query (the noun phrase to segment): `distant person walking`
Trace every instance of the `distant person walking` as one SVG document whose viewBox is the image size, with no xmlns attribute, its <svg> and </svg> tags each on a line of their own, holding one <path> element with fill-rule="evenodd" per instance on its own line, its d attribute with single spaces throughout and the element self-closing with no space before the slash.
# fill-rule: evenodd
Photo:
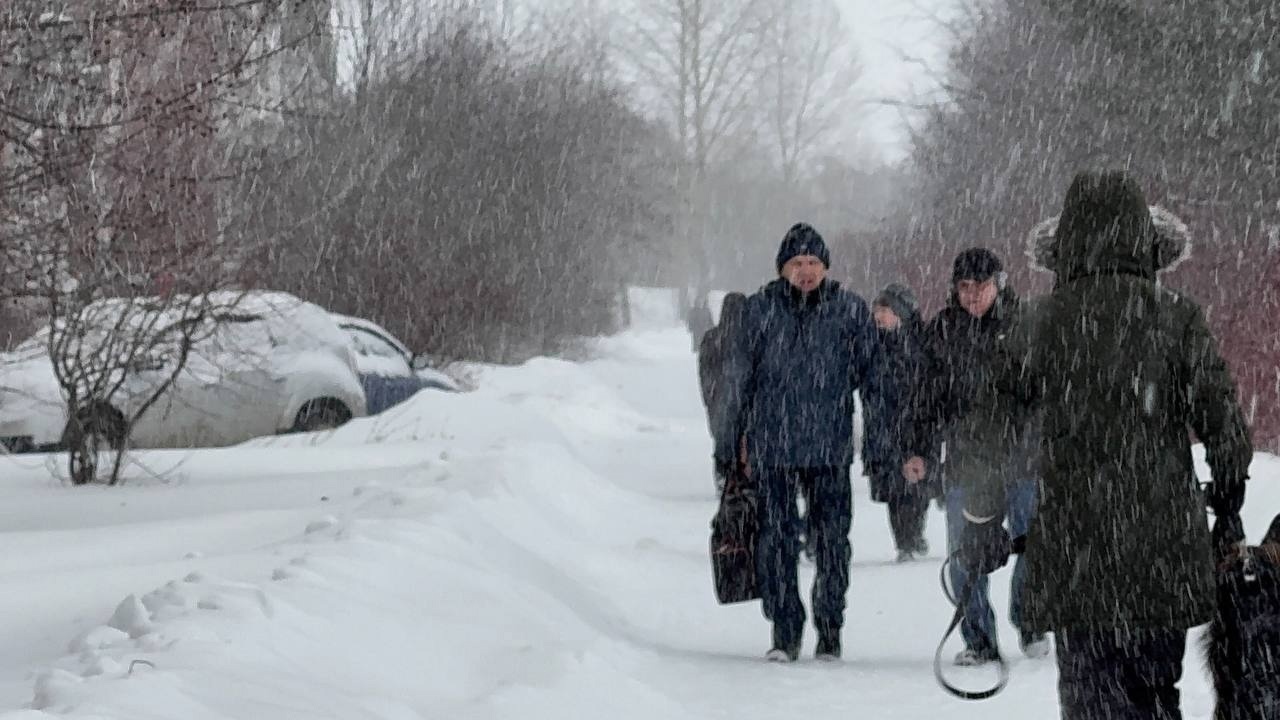
<svg viewBox="0 0 1280 720">
<path fill-rule="evenodd" d="M 912 482 L 903 477 L 902 466 L 907 458 L 909 438 L 910 404 L 922 371 L 924 356 L 922 344 L 924 330 L 916 297 L 907 286 L 895 283 L 885 287 L 872 304 L 881 356 L 879 386 L 881 393 L 863 402 L 863 471 L 870 481 L 871 500 L 888 504 L 888 514 L 899 563 L 928 555 L 928 544 L 924 537 L 925 522 L 930 498 L 937 493 L 937 487 L 927 478 Z"/>
</svg>

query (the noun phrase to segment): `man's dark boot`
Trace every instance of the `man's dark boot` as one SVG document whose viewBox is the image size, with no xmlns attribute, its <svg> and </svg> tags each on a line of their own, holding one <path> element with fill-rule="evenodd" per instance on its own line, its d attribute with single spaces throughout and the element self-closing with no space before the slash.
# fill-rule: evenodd
<svg viewBox="0 0 1280 720">
<path fill-rule="evenodd" d="M 1026 630 L 1019 630 L 1019 636 L 1020 646 L 1024 654 L 1030 658 L 1043 658 L 1047 656 L 1051 649 L 1049 639 L 1045 633 L 1038 633 Z"/>
<path fill-rule="evenodd" d="M 799 658 L 801 642 L 800 634 L 796 633 L 794 637 L 780 630 L 779 625 L 775 623 L 773 631 L 773 645 L 771 649 L 766 655 L 766 659 L 772 662 L 794 662 Z"/>
<path fill-rule="evenodd" d="M 838 633 L 830 635 L 823 635 L 819 639 L 815 654 L 816 660 L 832 662 L 840 660 L 842 652 L 840 638 Z"/>
</svg>

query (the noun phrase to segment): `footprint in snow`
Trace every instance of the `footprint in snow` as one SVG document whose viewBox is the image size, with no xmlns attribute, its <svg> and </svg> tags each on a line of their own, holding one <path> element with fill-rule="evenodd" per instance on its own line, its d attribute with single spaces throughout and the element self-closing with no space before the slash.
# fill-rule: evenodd
<svg viewBox="0 0 1280 720">
<path fill-rule="evenodd" d="M 311 535 L 329 530 L 340 526 L 340 521 L 332 515 L 328 515 L 313 521 L 308 524 L 305 529 L 305 534 Z"/>
<path fill-rule="evenodd" d="M 360 497 L 374 491 L 382 490 L 382 485 L 375 481 L 366 483 L 354 488 L 352 492 L 353 497 Z"/>
</svg>

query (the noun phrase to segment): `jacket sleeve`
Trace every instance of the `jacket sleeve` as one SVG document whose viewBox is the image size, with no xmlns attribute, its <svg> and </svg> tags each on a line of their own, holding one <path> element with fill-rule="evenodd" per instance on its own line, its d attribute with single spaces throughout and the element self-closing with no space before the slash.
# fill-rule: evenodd
<svg viewBox="0 0 1280 720">
<path fill-rule="evenodd" d="M 732 336 L 722 338 L 723 364 L 716 382 L 723 384 L 722 391 L 714 394 L 709 412 L 713 426 L 714 458 L 719 463 L 732 463 L 738 456 L 740 438 L 745 430 L 745 413 L 754 379 L 756 362 L 755 358 L 760 321 L 758 312 L 754 311 L 754 303 L 750 303 L 745 314 L 744 322 Z"/>
<path fill-rule="evenodd" d="M 1034 432 L 1039 409 L 1044 397 L 1044 374 L 1041 368 L 1042 359 L 1037 337 L 1042 319 L 1048 310 L 1042 298 L 1026 302 L 1009 334 L 1006 342 L 998 346 L 999 355 L 996 366 L 995 381 L 997 391 L 1008 396 L 1022 414 L 1027 416 Z"/>
<path fill-rule="evenodd" d="M 1045 337 L 1041 334 L 1053 311 L 1053 296 L 1043 296 L 1021 302 L 1010 318 L 1010 324 L 991 350 L 993 390 L 1001 396 L 1001 404 L 1007 406 L 1012 438 L 1008 468 L 1017 480 L 1038 477 L 1044 438 L 1044 429 L 1042 405 L 1046 394 Z M 1008 489 L 1003 481 L 994 476 L 980 481 L 980 489 L 974 490 L 965 510 L 971 515 L 981 517 L 1002 516 L 1006 510 Z"/>
<path fill-rule="evenodd" d="M 946 418 L 946 409 L 950 402 L 946 361 L 939 336 L 938 322 L 934 321 L 926 327 L 921 344 L 921 355 L 916 374 L 910 383 L 911 393 L 902 406 L 906 416 L 904 432 L 907 455 L 931 459 L 937 458 L 940 454 L 938 446 L 941 428 Z"/>
<path fill-rule="evenodd" d="M 891 424 L 893 419 L 897 400 L 895 389 L 892 382 L 884 382 L 889 378 L 882 372 L 874 381 L 874 391 L 869 387 L 872 383 L 866 383 L 859 388 L 862 410 L 862 441 L 861 456 L 864 474 L 870 477 L 893 463 L 892 430 Z M 879 348 L 881 352 L 880 364 L 888 363 L 889 359 L 883 354 L 883 348 Z"/>
<path fill-rule="evenodd" d="M 851 310 L 853 317 L 851 387 L 859 393 L 863 410 L 863 446 L 862 450 L 864 465 L 884 458 L 889 429 L 882 425 L 887 420 L 893 404 L 892 389 L 885 381 L 884 364 L 886 360 L 880 346 L 877 330 L 867 305 L 860 299 L 856 299 Z M 873 418 L 880 425 L 874 428 L 868 423 Z M 872 468 L 864 467 L 864 471 L 870 472 Z"/>
<path fill-rule="evenodd" d="M 1214 480 L 1245 481 L 1253 452 L 1248 429 L 1237 400 L 1234 381 L 1199 308 L 1195 307 L 1184 337 L 1183 346 L 1186 350 L 1187 404 L 1190 416 L 1188 423 L 1206 448 L 1206 458 Z"/>
</svg>

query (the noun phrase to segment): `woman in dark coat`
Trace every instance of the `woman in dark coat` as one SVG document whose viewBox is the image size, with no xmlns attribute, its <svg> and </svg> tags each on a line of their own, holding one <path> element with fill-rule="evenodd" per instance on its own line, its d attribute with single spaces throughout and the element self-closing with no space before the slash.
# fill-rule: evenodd
<svg viewBox="0 0 1280 720">
<path fill-rule="evenodd" d="M 921 340 L 923 328 L 916 297 L 907 286 L 895 283 L 887 286 L 874 301 L 873 307 L 882 358 L 879 400 L 864 402 L 863 415 L 864 440 L 862 457 L 864 472 L 870 480 L 871 498 L 877 502 L 887 503 L 890 523 L 900 563 L 928 554 L 928 546 L 923 536 L 929 498 L 936 493 L 930 482 L 909 483 L 903 476 L 902 465 L 908 455 L 903 438 L 908 425 L 907 411 L 914 383 L 923 360 Z"/>
<path fill-rule="evenodd" d="M 1067 192 L 1061 216 L 1045 222 L 1033 238 L 1037 265 L 1055 274 L 1055 287 L 1036 309 L 1007 384 L 1044 416 L 1040 502 L 1027 538 L 1023 620 L 1030 629 L 1056 634 L 1061 718 L 1181 718 L 1179 688 L 1188 630 L 1211 619 L 1216 605 L 1213 548 L 1188 430 L 1201 442 L 1213 481 L 1207 499 L 1219 522 L 1240 513 L 1254 449 L 1234 381 L 1200 305 L 1161 283 L 1158 274 L 1179 263 L 1189 250 L 1189 234 L 1183 223 L 1166 210 L 1150 207 L 1136 179 L 1121 171 L 1078 173 Z M 985 485 L 972 488 L 965 515 L 985 519 L 1003 502 L 1003 489 L 984 477 Z M 986 523 L 971 521 L 967 537 L 982 539 Z"/>
</svg>

